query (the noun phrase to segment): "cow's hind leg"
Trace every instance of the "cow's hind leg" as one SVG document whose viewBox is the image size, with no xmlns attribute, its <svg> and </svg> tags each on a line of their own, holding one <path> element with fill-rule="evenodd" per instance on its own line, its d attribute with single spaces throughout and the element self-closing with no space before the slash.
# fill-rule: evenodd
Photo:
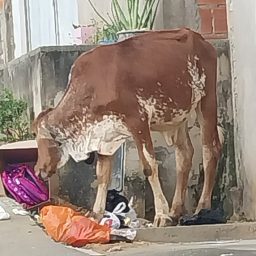
<svg viewBox="0 0 256 256">
<path fill-rule="evenodd" d="M 155 211 L 155 215 L 154 226 L 166 226 L 172 224 L 172 220 L 169 216 L 169 208 L 168 203 L 163 193 L 160 183 L 158 175 L 158 166 L 155 157 L 152 140 L 151 138 L 150 131 L 147 121 L 140 123 L 136 123 L 133 118 L 132 122 L 126 122 L 132 134 L 138 150 L 138 153 L 143 165 L 143 170 L 146 177 L 147 177 L 152 189 L 154 197 Z M 140 120 L 140 118 L 137 119 Z"/>
<path fill-rule="evenodd" d="M 199 211 L 204 208 L 209 209 L 211 208 L 211 200 L 213 188 L 215 183 L 216 169 L 218 161 L 220 156 L 222 140 L 222 134 L 219 134 L 217 124 L 217 110 L 215 96 L 213 93 L 214 96 L 210 97 L 211 101 L 207 101 L 207 97 L 203 99 L 201 109 L 199 105 L 197 112 L 199 122 L 201 127 L 202 141 L 203 158 L 204 176 L 204 183 L 202 193 L 198 205 L 196 212 L 200 212 Z"/>
<path fill-rule="evenodd" d="M 94 214 L 96 214 L 96 219 L 100 219 L 102 218 L 105 211 L 108 188 L 111 178 L 112 167 L 113 163 L 113 156 L 108 156 L 98 155 L 98 159 L 96 169 L 96 173 L 97 177 L 98 187 L 96 199 L 93 209 Z"/>
<path fill-rule="evenodd" d="M 182 125 L 176 128 L 169 132 L 164 132 L 163 134 L 165 138 L 168 145 L 175 145 L 176 165 L 176 176 L 177 174 L 176 183 L 176 187 L 171 209 L 170 214 L 171 218 L 173 219 L 174 223 L 178 222 L 179 218 L 184 212 L 185 194 L 186 196 L 187 184 L 189 175 L 192 165 L 192 161 L 194 150 L 189 135 L 187 122 L 184 122 Z"/>
</svg>

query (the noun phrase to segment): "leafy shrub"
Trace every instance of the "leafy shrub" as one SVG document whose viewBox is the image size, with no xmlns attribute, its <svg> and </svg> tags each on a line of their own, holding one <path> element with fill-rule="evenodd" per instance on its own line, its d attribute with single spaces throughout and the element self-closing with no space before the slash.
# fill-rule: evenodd
<svg viewBox="0 0 256 256">
<path fill-rule="evenodd" d="M 29 121 L 27 114 L 27 103 L 20 99 L 16 99 L 11 91 L 7 89 L 5 89 L 0 92 L 0 141 L 8 142 L 12 142 L 30 139 L 32 136 L 30 132 L 30 128 Z"/>
</svg>

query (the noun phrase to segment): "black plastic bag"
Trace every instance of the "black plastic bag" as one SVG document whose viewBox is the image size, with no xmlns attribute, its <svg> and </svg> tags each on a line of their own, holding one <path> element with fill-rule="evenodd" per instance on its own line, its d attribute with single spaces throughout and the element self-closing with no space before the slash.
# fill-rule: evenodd
<svg viewBox="0 0 256 256">
<path fill-rule="evenodd" d="M 130 211 L 129 206 L 128 207 L 129 202 L 127 198 L 119 194 L 118 191 L 114 190 L 109 190 L 107 196 L 106 207 L 106 211 L 111 212 L 112 212 L 119 203 L 124 202 L 126 205 L 126 207 L 124 211 L 122 212 L 126 213 Z"/>
<path fill-rule="evenodd" d="M 185 216 L 180 219 L 180 225 L 184 226 L 195 225 L 218 224 L 223 224 L 227 222 L 226 218 L 225 218 L 223 210 L 219 209 L 214 210 L 210 209 L 202 209 L 199 213 L 192 216 L 188 215 Z"/>
</svg>

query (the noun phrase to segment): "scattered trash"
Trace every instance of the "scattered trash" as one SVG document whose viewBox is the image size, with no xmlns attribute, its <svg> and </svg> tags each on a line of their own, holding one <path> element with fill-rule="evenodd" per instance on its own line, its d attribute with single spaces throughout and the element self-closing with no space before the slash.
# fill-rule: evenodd
<svg viewBox="0 0 256 256">
<path fill-rule="evenodd" d="M 58 196 L 55 195 L 51 197 L 51 205 L 59 206 L 63 206 L 68 207 L 75 211 L 75 212 L 79 212 L 80 214 L 85 216 L 88 217 L 91 213 L 88 209 L 81 207 L 79 207 L 70 203 L 69 198 L 61 198 Z"/>
<path fill-rule="evenodd" d="M 114 213 L 110 213 L 106 212 L 100 222 L 100 225 L 106 225 L 110 227 L 111 228 L 115 229 L 119 229 L 121 226 L 121 222 L 119 218 Z"/>
<path fill-rule="evenodd" d="M 129 203 L 128 199 L 127 199 L 123 196 L 118 193 L 118 191 L 114 190 L 109 190 L 107 194 L 106 207 L 106 211 L 109 212 L 113 212 L 114 210 L 117 206 L 118 205 L 123 202 L 125 205 L 125 209 L 123 209 L 123 212 L 126 213 L 130 210 L 128 205 Z"/>
<path fill-rule="evenodd" d="M 105 225 L 100 225 L 96 222 L 88 218 L 83 216 L 71 209 L 67 207 L 55 206 L 45 206 L 40 212 L 41 221 L 48 235 L 58 242 L 62 242 L 66 244 L 78 247 L 81 247 L 91 243 L 108 243 L 110 240 L 110 228 Z"/>
<path fill-rule="evenodd" d="M 110 227 L 115 229 L 131 227 L 131 228 L 135 228 L 139 226 L 137 219 L 137 215 L 135 211 L 132 206 L 133 204 L 133 196 L 130 201 L 123 196 L 119 194 L 116 190 L 109 190 L 107 196 L 106 210 L 103 218 L 100 223 L 108 225 Z"/>
<path fill-rule="evenodd" d="M 29 212 L 25 210 L 21 209 L 14 208 L 16 209 L 12 209 L 12 211 L 15 215 L 19 215 L 24 216 L 29 215 Z"/>
<path fill-rule="evenodd" d="M 122 237 L 127 239 L 131 241 L 133 241 L 135 238 L 137 234 L 137 231 L 133 229 L 113 229 L 110 234 L 114 236 Z"/>
<path fill-rule="evenodd" d="M 2 181 L 5 188 L 18 203 L 22 204 L 25 209 L 29 208 L 33 206 L 41 203 L 47 201 L 49 197 L 47 188 L 45 184 L 37 177 L 32 169 L 29 165 L 25 164 L 16 164 L 12 165 L 8 165 L 4 171 L 1 174 Z"/>
<path fill-rule="evenodd" d="M 120 246 L 115 246 L 107 250 L 108 253 L 120 251 L 122 251 L 122 247 Z"/>
<path fill-rule="evenodd" d="M 203 209 L 197 214 L 193 215 L 192 216 L 188 215 L 185 216 L 180 219 L 180 225 L 186 226 L 191 225 L 196 225 L 215 224 L 225 224 L 227 221 L 222 210 L 218 209 L 215 210 Z"/>
<path fill-rule="evenodd" d="M 153 227 L 153 223 L 145 219 L 139 218 L 137 219 L 138 223 L 138 227 L 136 228 L 146 228 Z"/>
<path fill-rule="evenodd" d="M 10 214 L 6 212 L 4 208 L 1 206 L 0 207 L 0 222 L 2 220 L 6 220 L 10 219 Z"/>
</svg>

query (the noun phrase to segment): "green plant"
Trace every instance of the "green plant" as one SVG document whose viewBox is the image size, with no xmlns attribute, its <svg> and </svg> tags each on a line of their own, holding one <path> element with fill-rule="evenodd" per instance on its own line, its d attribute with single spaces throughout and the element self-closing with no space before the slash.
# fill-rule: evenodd
<svg viewBox="0 0 256 256">
<path fill-rule="evenodd" d="M 91 26 L 95 27 L 96 32 L 93 38 L 93 43 L 96 44 L 101 41 L 104 40 L 113 41 L 117 40 L 117 36 L 115 32 L 113 31 L 112 26 L 107 26 L 109 25 L 104 24 L 104 22 L 99 23 L 94 19 L 92 19 L 92 24 Z"/>
<path fill-rule="evenodd" d="M 87 0 L 95 12 L 105 24 L 105 29 L 108 33 L 117 35 L 116 33 L 123 30 L 146 29 L 152 29 L 155 21 L 156 15 L 160 0 L 146 0 L 141 7 L 140 5 L 143 0 L 122 0 L 126 2 L 126 7 L 123 11 L 120 4 L 120 0 L 111 0 L 111 16 L 108 12 L 109 21 L 101 15 L 92 2 L 92 0 Z"/>
<path fill-rule="evenodd" d="M 32 138 L 32 135 L 30 134 L 29 123 L 28 118 L 26 114 L 27 107 L 27 103 L 22 100 L 16 99 L 11 91 L 5 88 L 0 94 L 0 141 L 13 142 Z"/>
</svg>

